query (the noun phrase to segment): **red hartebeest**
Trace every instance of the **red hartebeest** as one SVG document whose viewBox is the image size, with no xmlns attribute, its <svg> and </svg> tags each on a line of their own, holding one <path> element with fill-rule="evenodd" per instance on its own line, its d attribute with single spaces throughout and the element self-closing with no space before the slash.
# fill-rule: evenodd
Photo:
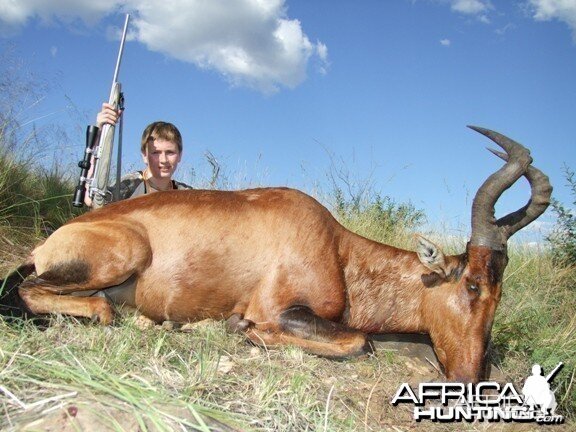
<svg viewBox="0 0 576 432">
<path fill-rule="evenodd" d="M 428 333 L 448 379 L 469 382 L 481 380 L 494 315 L 501 296 L 503 273 L 507 263 L 507 239 L 537 218 L 548 207 L 551 189 L 547 176 L 532 166 L 528 149 L 496 132 L 474 127 L 502 147 L 507 154 L 495 152 L 508 162 L 488 178 L 475 195 L 472 211 L 472 234 L 464 254 L 446 257 L 436 245 L 419 236 L 416 253 L 371 241 L 347 230 L 318 202 L 302 192 L 280 187 L 229 192 L 198 190 L 158 193 L 116 203 L 79 217 L 64 225 L 33 251 L 28 262 L 8 278 L 5 296 L 20 300 L 28 311 L 35 314 L 58 313 L 97 318 L 104 324 L 112 323 L 113 311 L 106 298 L 65 295 L 81 291 L 109 289 L 111 295 L 121 298 L 152 320 L 186 322 L 212 317 L 226 319 L 256 344 L 292 344 L 319 355 L 332 357 L 351 356 L 369 351 L 368 333 Z M 494 216 L 494 206 L 500 195 L 523 175 L 531 184 L 531 199 L 525 207 L 498 220 Z M 37 275 L 12 290 L 19 278 L 35 271 Z"/>
</svg>

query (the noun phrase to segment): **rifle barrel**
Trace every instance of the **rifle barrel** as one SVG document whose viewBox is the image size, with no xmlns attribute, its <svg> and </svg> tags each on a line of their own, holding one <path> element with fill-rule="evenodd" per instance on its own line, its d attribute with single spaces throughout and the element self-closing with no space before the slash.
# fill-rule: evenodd
<svg viewBox="0 0 576 432">
<path fill-rule="evenodd" d="M 119 51 L 115 68 L 113 77 L 112 88 L 110 99 L 112 98 L 112 94 L 114 90 L 114 86 L 117 81 L 123 53 L 125 40 L 126 38 L 130 15 L 126 14 L 124 26 Z"/>
<path fill-rule="evenodd" d="M 559 362 L 559 363 L 546 377 L 546 381 L 549 382 L 551 381 L 554 376 L 563 366 L 564 365 L 563 362 Z"/>
</svg>

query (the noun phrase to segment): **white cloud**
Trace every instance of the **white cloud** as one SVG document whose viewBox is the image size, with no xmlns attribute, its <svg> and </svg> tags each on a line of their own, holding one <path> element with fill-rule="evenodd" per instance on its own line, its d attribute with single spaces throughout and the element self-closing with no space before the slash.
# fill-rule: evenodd
<svg viewBox="0 0 576 432">
<path fill-rule="evenodd" d="M 489 14 L 494 8 L 490 0 L 431 0 L 439 3 L 449 5 L 452 11 L 460 14 L 476 18 L 481 22 L 487 24 L 491 23 L 489 16 Z"/>
<path fill-rule="evenodd" d="M 506 25 L 502 27 L 495 30 L 495 33 L 502 36 L 506 34 L 507 32 L 516 28 L 516 25 L 512 23 L 507 23 Z"/>
<path fill-rule="evenodd" d="M 576 42 L 576 0 L 529 0 L 529 3 L 533 10 L 533 18 L 538 21 L 546 21 L 556 19 L 566 23 L 572 31 L 573 40 Z"/>
<path fill-rule="evenodd" d="M 120 12 L 133 13 L 130 38 L 144 44 L 149 50 L 162 53 L 170 57 L 220 72 L 232 85 L 247 86 L 269 94 L 283 87 L 293 88 L 305 80 L 308 63 L 313 58 L 320 62 L 320 73 L 326 73 L 328 63 L 326 46 L 320 42 L 312 43 L 303 31 L 300 21 L 288 18 L 284 0 L 170 0 L 65 0 L 10 0 L 0 3 L 0 23 L 13 29 L 23 25 L 31 18 L 38 18 L 44 22 L 71 23 L 79 19 L 90 26 L 105 16 Z"/>
<path fill-rule="evenodd" d="M 479 21 L 486 24 L 490 24 L 491 22 L 490 18 L 486 15 L 480 15 L 478 18 Z"/>
<path fill-rule="evenodd" d="M 487 11 L 491 7 L 489 1 L 481 0 L 450 0 L 451 5 L 451 9 L 457 12 L 470 15 L 474 15 L 482 13 Z"/>
<path fill-rule="evenodd" d="M 554 224 L 553 222 L 536 220 L 531 223 L 531 224 L 524 228 L 525 233 L 526 232 L 533 232 L 542 233 L 547 235 L 548 234 L 552 231 Z"/>
<path fill-rule="evenodd" d="M 323 75 L 327 74 L 329 66 L 330 65 L 328 59 L 328 49 L 326 45 L 320 42 L 318 42 L 316 46 L 317 46 L 317 51 L 318 57 L 320 61 L 320 65 L 318 69 L 321 74 Z"/>
<path fill-rule="evenodd" d="M 451 45 L 451 40 L 449 39 L 441 39 L 440 42 L 441 45 L 447 47 Z"/>
<path fill-rule="evenodd" d="M 96 22 L 104 15 L 111 12 L 124 2 L 120 0 L 100 0 L 96 1 L 80 0 L 3 0 L 0 4 L 0 21 L 7 26 L 16 27 L 25 23 L 31 18 L 36 17 L 45 22 L 52 22 L 55 18 L 60 21 L 65 22 L 70 22 L 79 18 L 88 24 L 92 24 Z"/>
</svg>

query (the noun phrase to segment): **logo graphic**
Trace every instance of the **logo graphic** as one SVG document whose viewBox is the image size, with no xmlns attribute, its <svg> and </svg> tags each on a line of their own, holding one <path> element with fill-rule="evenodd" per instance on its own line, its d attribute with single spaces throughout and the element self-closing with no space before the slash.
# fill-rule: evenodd
<svg viewBox="0 0 576 432">
<path fill-rule="evenodd" d="M 525 381 L 520 394 L 512 383 L 501 384 L 496 382 L 482 382 L 476 385 L 457 383 L 421 383 L 415 390 L 407 383 L 401 384 L 391 402 L 395 406 L 402 403 L 410 403 L 414 405 L 413 418 L 418 422 L 425 420 L 444 422 L 478 421 L 535 422 L 539 424 L 557 424 L 565 422 L 563 416 L 555 414 L 557 404 L 554 393 L 550 386 L 553 379 L 563 366 L 561 361 L 547 376 L 543 376 L 541 365 L 535 364 L 532 368 L 532 374 Z"/>
<path fill-rule="evenodd" d="M 542 376 L 542 369 L 540 365 L 536 364 L 532 367 L 532 375 L 526 379 L 525 383 L 522 389 L 522 393 L 525 398 L 525 403 L 529 405 L 532 410 L 536 409 L 539 405 L 541 413 L 545 415 L 548 414 L 555 415 L 556 403 L 554 392 L 550 388 L 550 383 L 555 374 L 562 368 L 563 364 L 561 361 L 556 368 L 548 375 L 546 377 Z"/>
</svg>

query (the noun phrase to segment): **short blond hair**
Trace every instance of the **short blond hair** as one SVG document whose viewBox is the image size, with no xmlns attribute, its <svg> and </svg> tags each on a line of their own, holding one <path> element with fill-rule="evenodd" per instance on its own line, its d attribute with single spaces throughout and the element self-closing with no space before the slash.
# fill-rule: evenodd
<svg viewBox="0 0 576 432">
<path fill-rule="evenodd" d="M 151 123 L 147 126 L 142 135 L 141 146 L 141 150 L 142 154 L 146 154 L 147 147 L 147 143 L 156 139 L 160 139 L 172 142 L 176 144 L 180 154 L 182 151 L 183 147 L 181 134 L 177 127 L 171 123 L 160 121 Z"/>
</svg>

